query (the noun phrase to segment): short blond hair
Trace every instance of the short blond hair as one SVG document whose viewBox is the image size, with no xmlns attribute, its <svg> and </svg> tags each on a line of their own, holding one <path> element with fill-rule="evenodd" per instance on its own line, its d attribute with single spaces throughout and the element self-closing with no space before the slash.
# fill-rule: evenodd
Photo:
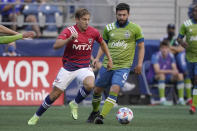
<svg viewBox="0 0 197 131">
<path fill-rule="evenodd" d="M 90 15 L 90 13 L 87 9 L 83 8 L 81 8 L 77 10 L 75 14 L 75 18 L 79 19 L 83 16 L 86 15 Z"/>
</svg>

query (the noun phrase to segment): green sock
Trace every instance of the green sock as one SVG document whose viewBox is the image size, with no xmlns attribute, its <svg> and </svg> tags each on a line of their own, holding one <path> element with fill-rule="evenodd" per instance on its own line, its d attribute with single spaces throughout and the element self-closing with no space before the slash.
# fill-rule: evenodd
<svg viewBox="0 0 197 131">
<path fill-rule="evenodd" d="M 179 99 L 184 97 L 184 82 L 182 81 L 178 81 L 177 83 L 178 95 Z"/>
<path fill-rule="evenodd" d="M 93 110 L 94 112 L 98 112 L 99 110 L 100 103 L 102 99 L 101 95 L 97 95 L 93 94 L 92 104 Z"/>
<path fill-rule="evenodd" d="M 193 106 L 197 107 L 197 88 L 194 88 L 193 91 L 193 95 L 192 106 Z"/>
<path fill-rule="evenodd" d="M 191 99 L 192 98 L 191 93 L 191 86 L 192 88 L 191 80 L 188 78 L 186 78 L 184 82 L 185 84 L 186 95 L 187 99 Z"/>
<path fill-rule="evenodd" d="M 104 117 L 108 114 L 116 103 L 117 97 L 118 95 L 113 92 L 110 92 L 109 95 L 105 101 L 102 109 L 101 115 Z"/>
<path fill-rule="evenodd" d="M 165 97 L 165 85 L 164 81 L 158 81 L 159 95 L 160 99 L 166 98 Z"/>
</svg>

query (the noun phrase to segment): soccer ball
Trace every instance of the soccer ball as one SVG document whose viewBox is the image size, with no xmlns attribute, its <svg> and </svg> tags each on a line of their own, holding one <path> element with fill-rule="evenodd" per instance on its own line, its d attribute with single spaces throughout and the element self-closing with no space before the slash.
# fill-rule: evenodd
<svg viewBox="0 0 197 131">
<path fill-rule="evenodd" d="M 124 124 L 128 124 L 133 118 L 133 114 L 132 110 L 126 107 L 121 107 L 123 108 L 120 108 L 116 114 L 116 119 L 117 119 L 119 123 Z"/>
</svg>

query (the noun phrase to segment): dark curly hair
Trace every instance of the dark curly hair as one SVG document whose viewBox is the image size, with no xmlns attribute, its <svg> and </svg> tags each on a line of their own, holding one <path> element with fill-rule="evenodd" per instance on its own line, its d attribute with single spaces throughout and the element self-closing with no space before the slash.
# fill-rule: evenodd
<svg viewBox="0 0 197 131">
<path fill-rule="evenodd" d="M 116 12 L 120 10 L 127 10 L 129 14 L 130 10 L 130 6 L 128 4 L 124 3 L 119 3 L 116 7 Z"/>
</svg>

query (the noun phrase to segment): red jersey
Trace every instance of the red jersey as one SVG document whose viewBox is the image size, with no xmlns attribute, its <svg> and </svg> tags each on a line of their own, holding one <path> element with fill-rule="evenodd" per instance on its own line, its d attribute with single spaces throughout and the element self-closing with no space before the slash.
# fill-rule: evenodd
<svg viewBox="0 0 197 131">
<path fill-rule="evenodd" d="M 103 39 L 98 30 L 90 26 L 89 25 L 85 32 L 80 32 L 79 28 L 75 25 L 64 29 L 58 37 L 58 39 L 62 39 L 64 40 L 70 37 L 72 33 L 76 33 L 78 34 L 78 38 L 68 43 L 65 48 L 63 57 L 62 59 L 64 68 L 69 71 L 73 71 L 81 68 L 88 67 L 90 66 L 90 62 L 93 45 L 95 40 L 99 43 L 101 43 Z"/>
</svg>

